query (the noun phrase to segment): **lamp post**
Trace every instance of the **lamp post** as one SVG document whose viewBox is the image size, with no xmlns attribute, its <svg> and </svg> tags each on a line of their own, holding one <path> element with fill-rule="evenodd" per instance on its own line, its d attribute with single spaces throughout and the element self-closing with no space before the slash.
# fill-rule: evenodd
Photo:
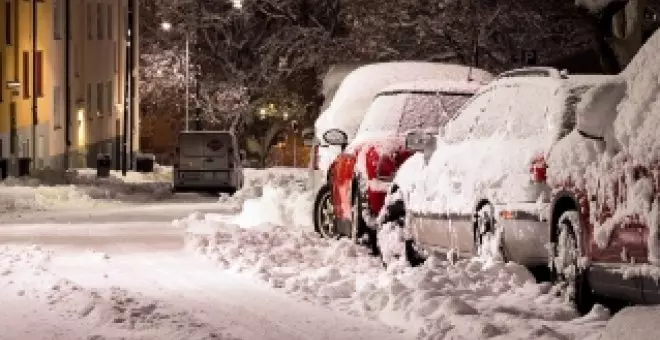
<svg viewBox="0 0 660 340">
<path fill-rule="evenodd" d="M 184 70 L 185 94 L 185 132 L 189 131 L 189 58 L 189 36 L 186 30 L 185 37 L 185 59 L 184 64 L 185 72 Z M 172 23 L 168 22 L 161 23 L 161 27 L 164 31 L 169 32 L 172 28 Z"/>
</svg>

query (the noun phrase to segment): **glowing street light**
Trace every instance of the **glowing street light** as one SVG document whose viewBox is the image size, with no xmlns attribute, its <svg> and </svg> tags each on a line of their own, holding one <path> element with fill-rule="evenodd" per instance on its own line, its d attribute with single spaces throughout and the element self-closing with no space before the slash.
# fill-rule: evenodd
<svg viewBox="0 0 660 340">
<path fill-rule="evenodd" d="M 169 22 L 166 21 L 161 23 L 161 29 L 167 32 L 169 32 L 172 28 L 172 24 Z"/>
</svg>

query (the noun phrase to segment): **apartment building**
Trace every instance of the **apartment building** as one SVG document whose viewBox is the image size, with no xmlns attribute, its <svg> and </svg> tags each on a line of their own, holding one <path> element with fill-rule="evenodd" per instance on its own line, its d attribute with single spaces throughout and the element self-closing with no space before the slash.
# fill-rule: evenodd
<svg viewBox="0 0 660 340">
<path fill-rule="evenodd" d="M 139 99 L 137 95 L 138 25 L 138 11 L 137 0 L 132 13 L 135 23 L 132 32 L 132 56 L 135 61 L 128 74 L 133 81 L 130 92 L 126 90 L 127 43 L 126 39 L 129 0 L 0 0 L 0 79 L 2 83 L 0 90 L 0 158 L 8 158 L 14 163 L 16 158 L 31 158 L 34 168 L 94 167 L 98 153 L 110 153 L 115 167 L 119 167 L 122 158 L 121 145 L 124 128 L 125 93 L 132 93 L 131 108 L 128 123 L 127 143 L 134 152 L 138 150 Z"/>
</svg>

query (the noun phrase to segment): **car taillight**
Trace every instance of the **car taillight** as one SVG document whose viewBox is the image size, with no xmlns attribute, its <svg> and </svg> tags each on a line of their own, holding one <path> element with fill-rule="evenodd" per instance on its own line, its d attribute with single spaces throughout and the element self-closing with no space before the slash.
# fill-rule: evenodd
<svg viewBox="0 0 660 340">
<path fill-rule="evenodd" d="M 385 156 L 381 156 L 377 168 L 377 178 L 384 180 L 391 180 L 396 170 L 396 165 L 394 161 L 391 157 Z"/>
<path fill-rule="evenodd" d="M 313 163 L 314 170 L 319 170 L 319 145 L 317 144 L 318 145 L 314 145 L 314 153 L 313 158 L 314 156 Z"/>
<path fill-rule="evenodd" d="M 538 156 L 534 158 L 530 166 L 530 177 L 533 182 L 541 183 L 545 182 L 547 178 L 546 173 L 547 165 L 543 156 Z"/>
</svg>

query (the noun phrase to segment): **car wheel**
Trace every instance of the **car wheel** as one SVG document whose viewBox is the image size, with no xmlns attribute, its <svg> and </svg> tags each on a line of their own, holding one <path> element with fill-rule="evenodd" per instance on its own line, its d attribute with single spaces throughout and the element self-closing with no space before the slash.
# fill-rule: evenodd
<svg viewBox="0 0 660 340">
<path fill-rule="evenodd" d="M 313 215 L 315 231 L 325 238 L 338 238 L 339 236 L 334 217 L 334 210 L 331 199 L 329 187 L 326 185 L 321 188 L 315 200 L 314 205 Z"/>
<path fill-rule="evenodd" d="M 474 236 L 475 251 L 478 256 L 499 261 L 506 261 L 503 245 L 503 239 L 502 231 L 495 222 L 493 205 L 486 203 L 479 208 L 475 213 L 474 226 Z"/>
<path fill-rule="evenodd" d="M 368 247 L 375 256 L 380 254 L 377 244 L 377 230 L 368 227 L 364 219 L 363 214 L 367 208 L 366 205 L 366 201 L 359 192 L 357 189 L 352 200 L 351 219 L 351 236 L 355 241 Z"/>
<path fill-rule="evenodd" d="M 379 220 L 377 244 L 381 252 L 381 258 L 386 266 L 404 256 L 407 262 L 412 266 L 417 266 L 423 264 L 426 259 L 424 251 L 420 249 L 413 238 L 406 238 L 406 213 L 404 200 L 400 196 L 398 187 L 394 184 L 385 201 L 388 202 L 383 208 L 382 216 Z"/>
<path fill-rule="evenodd" d="M 554 282 L 561 285 L 564 289 L 569 300 L 574 303 L 577 309 L 581 314 L 585 314 L 589 312 L 593 306 L 593 295 L 587 279 L 587 268 L 581 265 L 582 250 L 579 240 L 579 232 L 582 231 L 579 217 L 579 213 L 575 210 L 570 210 L 561 214 L 554 231 L 550 264 L 551 276 Z"/>
</svg>

